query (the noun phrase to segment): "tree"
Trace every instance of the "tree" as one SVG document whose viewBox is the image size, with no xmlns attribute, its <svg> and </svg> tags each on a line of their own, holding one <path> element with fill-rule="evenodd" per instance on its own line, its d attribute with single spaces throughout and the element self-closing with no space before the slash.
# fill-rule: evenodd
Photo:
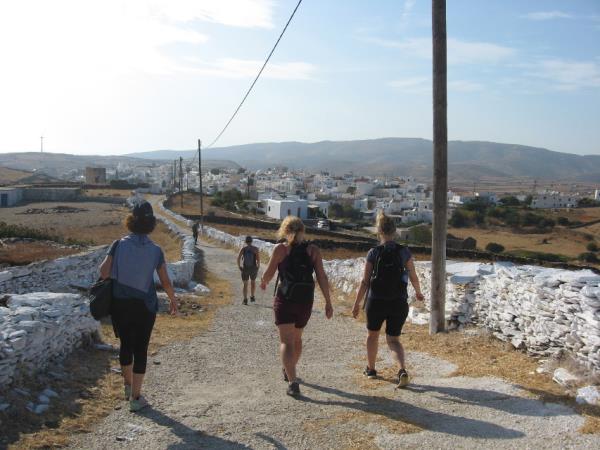
<svg viewBox="0 0 600 450">
<path fill-rule="evenodd" d="M 245 170 L 247 169 L 240 167 L 237 172 L 239 174 L 243 174 L 247 171 Z"/>
<path fill-rule="evenodd" d="M 467 217 L 463 211 L 459 209 L 455 209 L 453 212 L 449 222 L 450 225 L 455 228 L 459 228 L 468 226 L 469 222 Z"/>
<path fill-rule="evenodd" d="M 557 222 L 559 225 L 564 226 L 568 226 L 570 222 L 568 218 L 566 217 L 558 217 Z"/>
<path fill-rule="evenodd" d="M 499 200 L 499 204 L 500 203 L 505 206 L 520 206 L 521 202 L 514 196 L 508 196 Z"/>
<path fill-rule="evenodd" d="M 586 249 L 590 252 L 597 252 L 599 249 L 598 245 L 594 242 L 591 242 L 587 244 Z"/>
<path fill-rule="evenodd" d="M 596 263 L 600 262 L 600 260 L 596 254 L 591 252 L 587 252 L 579 255 L 578 259 L 581 261 L 591 263 Z"/>
<path fill-rule="evenodd" d="M 485 249 L 486 249 L 486 251 L 493 253 L 500 253 L 504 252 L 505 248 L 505 247 L 500 244 L 492 242 L 488 243 Z"/>
<path fill-rule="evenodd" d="M 220 169 L 216 168 L 214 168 L 210 170 L 210 173 L 214 175 L 219 175 L 221 173 Z"/>
<path fill-rule="evenodd" d="M 598 201 L 588 198 L 583 198 L 578 201 L 577 207 L 600 207 L 600 201 Z"/>
</svg>

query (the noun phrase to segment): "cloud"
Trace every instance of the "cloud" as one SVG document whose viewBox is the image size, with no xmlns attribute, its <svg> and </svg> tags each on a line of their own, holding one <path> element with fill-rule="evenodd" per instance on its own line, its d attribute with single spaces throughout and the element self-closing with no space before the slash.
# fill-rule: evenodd
<svg viewBox="0 0 600 450">
<path fill-rule="evenodd" d="M 408 77 L 395 80 L 389 82 L 388 85 L 401 92 L 415 94 L 424 94 L 432 92 L 432 81 L 431 77 L 422 77 L 417 76 L 413 77 Z M 484 90 L 484 86 L 479 83 L 467 80 L 448 80 L 448 92 L 475 92 Z"/>
<path fill-rule="evenodd" d="M 551 82 L 554 88 L 560 90 L 571 91 L 589 88 L 600 88 L 600 63 L 597 61 L 577 61 L 557 59 L 542 60 L 531 66 L 528 75 L 534 77 L 544 79 Z"/>
<path fill-rule="evenodd" d="M 454 38 L 449 38 L 447 42 L 448 52 L 448 64 L 457 64 L 496 63 L 511 57 L 516 53 L 515 49 L 508 47 L 486 42 L 466 41 Z M 398 49 L 410 56 L 426 59 L 432 59 L 432 43 L 431 38 L 412 38 L 401 40 L 393 40 L 370 37 L 372 38 L 363 38 L 364 41 L 386 47 Z"/>
<path fill-rule="evenodd" d="M 543 21 L 559 19 L 571 19 L 575 17 L 571 14 L 556 10 L 551 11 L 545 11 L 533 12 L 520 16 L 523 18 L 536 21 Z"/>
<path fill-rule="evenodd" d="M 258 60 L 247 60 L 231 58 L 223 58 L 213 62 L 191 61 L 194 63 L 193 67 L 188 68 L 187 71 L 201 75 L 214 76 L 228 78 L 252 78 L 256 76 L 264 61 Z M 304 62 L 297 62 L 275 63 L 270 62 L 266 67 L 262 75 L 263 78 L 268 78 L 282 80 L 315 80 L 314 76 L 316 72 L 316 67 L 312 64 Z"/>
</svg>

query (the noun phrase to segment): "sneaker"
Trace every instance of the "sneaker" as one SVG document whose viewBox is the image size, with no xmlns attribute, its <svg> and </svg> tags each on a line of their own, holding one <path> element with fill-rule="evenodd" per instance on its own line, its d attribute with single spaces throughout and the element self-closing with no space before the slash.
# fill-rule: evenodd
<svg viewBox="0 0 600 450">
<path fill-rule="evenodd" d="M 300 396 L 300 390 L 298 382 L 293 382 L 289 384 L 287 389 L 286 394 L 293 397 L 297 397 Z"/>
<path fill-rule="evenodd" d="M 375 369 L 371 369 L 367 366 L 363 372 L 363 374 L 369 378 L 369 379 L 373 379 L 377 378 L 377 372 Z"/>
<path fill-rule="evenodd" d="M 409 383 L 409 377 L 407 371 L 404 369 L 400 369 L 398 373 L 397 388 L 402 388 L 408 385 Z"/>
<path fill-rule="evenodd" d="M 285 382 L 289 382 L 289 380 L 287 376 L 287 374 L 284 367 L 283 369 L 282 367 L 283 378 Z"/>
<path fill-rule="evenodd" d="M 242 304 L 244 305 L 248 305 L 248 301 L 245 297 L 245 300 L 244 298 Z"/>
<path fill-rule="evenodd" d="M 142 396 L 141 396 L 137 398 L 139 399 L 134 399 L 132 398 L 129 402 L 129 408 L 130 412 L 137 412 L 149 406 L 149 404 L 146 399 Z"/>
<path fill-rule="evenodd" d="M 250 302 L 254 303 L 255 301 L 255 297 L 253 296 L 250 297 Z"/>
<path fill-rule="evenodd" d="M 131 396 L 132 390 L 131 385 L 126 385 L 128 384 L 124 385 L 124 392 L 125 400 L 128 401 L 129 401 Z"/>
</svg>

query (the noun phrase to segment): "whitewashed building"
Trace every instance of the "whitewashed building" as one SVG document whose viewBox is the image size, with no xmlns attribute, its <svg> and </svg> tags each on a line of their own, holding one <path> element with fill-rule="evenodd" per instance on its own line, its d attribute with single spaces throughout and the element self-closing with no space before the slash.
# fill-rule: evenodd
<svg viewBox="0 0 600 450">
<path fill-rule="evenodd" d="M 267 216 L 274 219 L 281 220 L 290 215 L 294 215 L 303 219 L 307 219 L 308 215 L 308 201 L 301 199 L 266 199 L 265 212 Z"/>
<path fill-rule="evenodd" d="M 575 196 L 565 195 L 561 193 L 557 192 L 547 192 L 545 193 L 538 194 L 533 197 L 531 205 L 532 208 L 537 208 L 541 209 L 546 208 L 571 208 L 577 206 L 578 200 Z"/>
<path fill-rule="evenodd" d="M 600 190 L 598 189 L 596 189 L 594 194 L 594 198 L 596 201 L 600 201 Z"/>
</svg>

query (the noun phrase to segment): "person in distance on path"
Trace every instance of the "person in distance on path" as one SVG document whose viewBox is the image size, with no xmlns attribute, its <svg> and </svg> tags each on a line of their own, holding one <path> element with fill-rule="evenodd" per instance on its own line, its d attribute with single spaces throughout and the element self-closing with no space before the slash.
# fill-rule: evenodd
<svg viewBox="0 0 600 450">
<path fill-rule="evenodd" d="M 264 291 L 274 275 L 278 271 L 274 302 L 274 308 L 275 323 L 279 330 L 280 342 L 280 351 L 283 367 L 283 379 L 288 382 L 287 394 L 295 397 L 300 395 L 299 384 L 297 380 L 296 367 L 302 352 L 302 333 L 310 318 L 313 304 L 315 284 L 313 276 L 314 271 L 325 300 L 325 313 L 328 320 L 334 315 L 330 297 L 328 279 L 323 267 L 323 261 L 318 247 L 305 241 L 304 236 L 305 228 L 300 218 L 293 216 L 288 216 L 282 222 L 278 232 L 278 237 L 286 240 L 274 247 L 268 266 L 261 280 L 260 286 Z"/>
<path fill-rule="evenodd" d="M 403 387 L 408 384 L 409 378 L 406 370 L 404 350 L 399 338 L 409 312 L 407 287 L 409 279 L 416 292 L 416 298 L 422 302 L 423 298 L 411 253 L 408 248 L 395 242 L 396 232 L 396 227 L 393 219 L 380 212 L 377 217 L 377 231 L 381 244 L 368 252 L 363 278 L 356 296 L 352 312 L 354 318 L 358 317 L 362 300 L 366 297 L 366 310 L 368 335 L 366 343 L 368 364 L 363 373 L 369 378 L 373 379 L 377 377 L 375 366 L 377 356 L 380 330 L 384 322 L 386 322 L 386 339 L 388 346 L 399 365 L 399 369 L 396 382 L 398 387 Z"/>
<path fill-rule="evenodd" d="M 194 223 L 192 226 L 192 232 L 194 240 L 194 244 L 196 245 L 197 244 L 198 234 L 199 225 L 198 222 L 194 222 Z"/>
<path fill-rule="evenodd" d="M 177 300 L 167 270 L 163 252 L 148 236 L 156 227 L 156 219 L 150 204 L 145 201 L 134 206 L 132 213 L 127 216 L 125 224 L 130 233 L 112 244 L 106 257 L 100 267 L 100 276 L 104 279 L 111 278 L 113 282 L 111 309 L 111 318 L 120 339 L 119 359 L 122 370 L 125 397 L 129 402 L 130 412 L 136 412 L 149 405 L 140 392 L 146 370 L 148 346 L 158 309 L 158 300 L 153 275 L 157 272 L 160 282 L 170 301 L 170 314 L 177 314 Z"/>
<path fill-rule="evenodd" d="M 240 270 L 243 283 L 243 305 L 247 305 L 248 282 L 250 279 L 250 286 L 251 294 L 250 301 L 255 303 L 255 290 L 256 286 L 255 283 L 260 265 L 260 256 L 258 248 L 252 245 L 253 240 L 251 236 L 246 236 L 245 241 L 246 245 L 240 249 L 237 259 L 237 264 Z"/>
</svg>

